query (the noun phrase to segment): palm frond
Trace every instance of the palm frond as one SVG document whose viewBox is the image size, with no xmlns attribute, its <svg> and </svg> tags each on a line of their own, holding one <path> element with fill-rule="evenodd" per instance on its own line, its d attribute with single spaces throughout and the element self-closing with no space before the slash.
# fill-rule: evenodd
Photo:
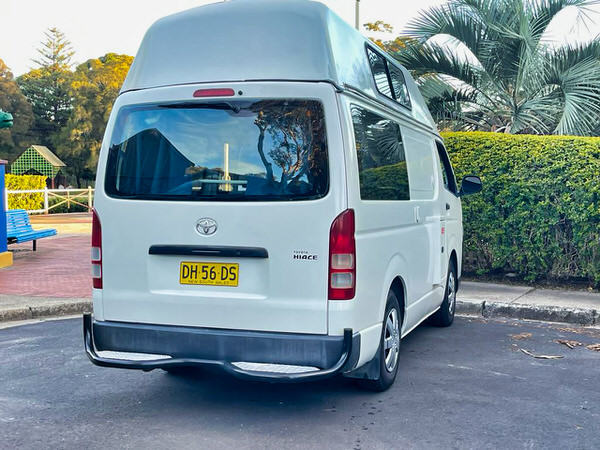
<svg viewBox="0 0 600 450">
<path fill-rule="evenodd" d="M 415 75 L 435 115 L 446 124 L 451 122 L 453 127 L 461 127 L 518 133 L 598 134 L 600 127 L 600 38 L 588 44 L 556 49 L 545 42 L 544 35 L 553 20 L 567 7 L 577 7 L 580 20 L 585 21 L 589 5 L 600 4 L 600 0 L 449 0 L 445 4 L 425 10 L 408 25 L 409 45 L 395 56 Z M 447 114 L 440 108 L 448 108 Z"/>
<path fill-rule="evenodd" d="M 546 97 L 544 98 L 535 98 L 526 100 L 519 104 L 512 115 L 512 122 L 508 128 L 509 133 L 548 134 L 552 132 L 558 110 L 556 103 L 553 99 Z"/>
<path fill-rule="evenodd" d="M 555 93 L 560 96 L 564 104 L 562 114 L 554 131 L 559 134 L 568 134 L 583 135 L 590 134 L 596 125 L 600 114 L 600 41 L 594 41 L 588 44 L 577 46 L 565 46 L 548 55 L 547 71 L 548 83 L 557 86 Z"/>
<path fill-rule="evenodd" d="M 435 43 L 431 42 L 423 44 L 415 41 L 408 44 L 403 52 L 398 55 L 398 60 L 417 77 L 429 73 L 435 73 L 449 76 L 476 88 L 479 84 L 482 74 L 476 63 L 470 62 L 456 54 L 451 52 L 447 48 Z"/>
<path fill-rule="evenodd" d="M 538 42 L 543 36 L 547 28 L 557 15 L 566 8 L 572 6 L 578 8 L 578 22 L 585 22 L 589 19 L 587 12 L 589 7 L 600 3 L 598 0 L 529 0 L 526 4 L 527 10 L 530 11 L 530 20 L 533 36 L 537 38 Z"/>
<path fill-rule="evenodd" d="M 446 35 L 451 37 L 464 44 L 473 54 L 477 54 L 478 49 L 480 42 L 484 37 L 485 29 L 485 24 L 484 19 L 481 13 L 479 2 L 471 2 L 450 0 L 450 2 L 444 5 L 433 7 L 424 11 L 414 19 L 410 21 L 406 28 L 406 34 L 410 37 L 420 40 L 421 42 L 425 42 L 434 36 L 441 35 Z"/>
</svg>

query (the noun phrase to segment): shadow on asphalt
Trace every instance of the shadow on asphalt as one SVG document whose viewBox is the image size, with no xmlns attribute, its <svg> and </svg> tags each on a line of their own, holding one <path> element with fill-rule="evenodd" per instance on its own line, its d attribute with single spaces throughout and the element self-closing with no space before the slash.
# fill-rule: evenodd
<svg viewBox="0 0 600 450">
<path fill-rule="evenodd" d="M 145 396 L 160 404 L 162 409 L 193 410 L 199 407 L 203 408 L 210 404 L 217 404 L 226 409 L 238 406 L 245 407 L 254 403 L 260 403 L 262 407 L 279 407 L 283 405 L 292 406 L 299 412 L 322 406 L 323 399 L 340 397 L 372 399 L 388 395 L 384 393 L 376 393 L 360 389 L 354 380 L 339 375 L 325 380 L 296 383 L 273 383 L 240 379 L 215 368 L 188 368 L 179 373 L 168 373 L 160 369 L 150 372 L 154 381 L 147 386 L 152 390 Z M 443 329 L 425 325 L 421 325 L 402 340 L 402 346 L 400 354 L 400 366 L 396 382 L 388 392 L 401 387 L 404 376 L 402 362 L 411 358 L 418 358 L 412 349 L 413 343 L 417 343 L 426 335 L 433 333 L 443 333 Z M 103 402 L 107 402 L 108 392 L 103 392 Z M 330 405 L 331 412 L 335 412 L 337 405 Z M 121 397 L 117 394 L 114 399 L 117 403 Z"/>
</svg>

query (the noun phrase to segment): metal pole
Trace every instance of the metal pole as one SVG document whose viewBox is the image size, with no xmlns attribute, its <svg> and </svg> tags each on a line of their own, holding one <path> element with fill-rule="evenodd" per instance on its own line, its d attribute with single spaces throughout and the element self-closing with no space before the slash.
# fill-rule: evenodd
<svg viewBox="0 0 600 450">
<path fill-rule="evenodd" d="M 360 26 L 360 17 L 359 19 L 360 13 L 360 0 L 356 0 L 355 7 L 355 29 L 358 30 L 359 30 Z"/>
<path fill-rule="evenodd" d="M 44 189 L 44 213 L 47 214 L 49 213 L 49 204 L 48 193 L 48 189 L 46 186 Z"/>
<path fill-rule="evenodd" d="M 229 170 L 229 143 L 225 142 L 227 143 L 224 143 L 224 175 L 223 179 L 230 182 L 231 178 Z M 221 190 L 225 191 L 230 192 L 234 189 L 231 183 L 228 183 L 221 186 Z"/>
</svg>

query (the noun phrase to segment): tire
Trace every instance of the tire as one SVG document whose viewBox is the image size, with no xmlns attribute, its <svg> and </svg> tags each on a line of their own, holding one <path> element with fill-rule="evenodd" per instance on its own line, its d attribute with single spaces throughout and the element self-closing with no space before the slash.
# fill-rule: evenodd
<svg viewBox="0 0 600 450">
<path fill-rule="evenodd" d="M 456 307 L 456 296 L 457 280 L 456 269 L 453 261 L 451 259 L 449 263 L 447 279 L 444 298 L 439 310 L 430 317 L 429 323 L 434 326 L 443 327 L 448 327 L 453 323 Z"/>
<path fill-rule="evenodd" d="M 387 390 L 394 382 L 398 371 L 399 361 L 399 353 L 401 338 L 402 312 L 400 309 L 398 300 L 394 292 L 390 291 L 388 294 L 378 354 L 376 358 L 379 362 L 379 376 L 377 380 L 365 379 L 357 380 L 358 385 L 363 389 L 380 392 Z"/>
</svg>

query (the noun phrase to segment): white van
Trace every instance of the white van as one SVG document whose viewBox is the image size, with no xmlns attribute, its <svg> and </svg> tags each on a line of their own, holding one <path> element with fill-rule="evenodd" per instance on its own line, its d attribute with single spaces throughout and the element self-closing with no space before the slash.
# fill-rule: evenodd
<svg viewBox="0 0 600 450">
<path fill-rule="evenodd" d="M 443 143 L 415 83 L 408 72 L 323 5 L 306 1 L 238 1 L 200 7 L 159 20 L 148 30 L 110 116 L 99 158 L 92 237 L 93 297 L 94 315 L 83 316 L 87 356 L 97 365 L 147 370 L 213 365 L 240 377 L 287 382 L 317 379 L 340 373 L 358 379 L 364 387 L 382 391 L 392 384 L 397 373 L 400 339 L 428 317 L 440 327 L 452 324 L 461 265 L 462 226 L 460 196 L 480 189 L 478 177 L 467 178 L 459 191 Z"/>
</svg>

